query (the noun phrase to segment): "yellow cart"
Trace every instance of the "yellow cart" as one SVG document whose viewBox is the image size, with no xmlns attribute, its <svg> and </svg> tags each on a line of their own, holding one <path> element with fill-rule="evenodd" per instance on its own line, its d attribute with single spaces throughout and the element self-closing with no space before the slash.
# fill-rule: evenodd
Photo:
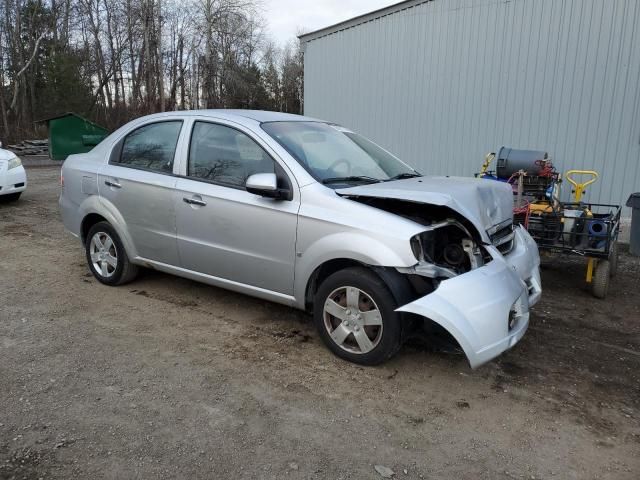
<svg viewBox="0 0 640 480">
<path fill-rule="evenodd" d="M 557 203 L 545 201 L 531 203 L 525 226 L 536 241 L 541 251 L 556 254 L 578 255 L 587 258 L 586 276 L 585 280 L 590 286 L 592 294 L 598 298 L 605 298 L 609 288 L 610 278 L 614 276 L 617 270 L 618 255 L 617 242 L 620 224 L 621 207 L 617 205 L 586 203 L 581 201 L 587 187 L 597 181 L 599 176 L 597 172 L 589 170 L 569 170 L 563 177 L 572 185 L 573 201 L 569 203 Z M 588 177 L 586 181 L 578 182 L 576 176 Z"/>
</svg>

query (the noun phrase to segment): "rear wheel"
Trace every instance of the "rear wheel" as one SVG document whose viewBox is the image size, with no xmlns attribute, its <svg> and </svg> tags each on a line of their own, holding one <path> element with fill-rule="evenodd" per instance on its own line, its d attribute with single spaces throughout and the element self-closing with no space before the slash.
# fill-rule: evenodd
<svg viewBox="0 0 640 480">
<path fill-rule="evenodd" d="M 138 267 L 130 262 L 123 245 L 117 233 L 109 223 L 105 222 L 99 222 L 90 228 L 86 238 L 86 256 L 89 267 L 94 276 L 102 283 L 112 286 L 124 284 L 134 279 L 138 272 Z"/>
<path fill-rule="evenodd" d="M 322 283 L 315 296 L 314 303 L 314 321 L 321 337 L 330 350 L 338 356 L 349 361 L 365 365 L 376 365 L 392 357 L 400 349 L 402 336 L 402 326 L 400 316 L 396 311 L 397 304 L 393 296 L 381 278 L 365 268 L 350 268 L 336 272 Z"/>
<path fill-rule="evenodd" d="M 610 262 L 607 260 L 599 260 L 594 270 L 594 273 L 591 284 L 592 294 L 596 297 L 602 299 L 606 297 L 608 291 L 611 274 L 610 271 Z"/>
</svg>

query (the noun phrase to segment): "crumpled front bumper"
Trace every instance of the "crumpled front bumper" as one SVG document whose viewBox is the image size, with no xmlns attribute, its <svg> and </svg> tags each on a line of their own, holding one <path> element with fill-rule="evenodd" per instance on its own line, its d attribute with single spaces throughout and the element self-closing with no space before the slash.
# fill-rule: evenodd
<svg viewBox="0 0 640 480">
<path fill-rule="evenodd" d="M 428 318 L 444 327 L 458 342 L 464 351 L 472 368 L 476 368 L 514 346 L 523 336 L 529 324 L 529 310 L 541 297 L 540 261 L 537 246 L 524 227 L 516 227 L 512 252 L 504 256 L 493 246 L 486 247 L 493 260 L 484 266 L 453 278 L 442 281 L 434 292 L 397 309 L 397 311 L 411 313 Z"/>
</svg>

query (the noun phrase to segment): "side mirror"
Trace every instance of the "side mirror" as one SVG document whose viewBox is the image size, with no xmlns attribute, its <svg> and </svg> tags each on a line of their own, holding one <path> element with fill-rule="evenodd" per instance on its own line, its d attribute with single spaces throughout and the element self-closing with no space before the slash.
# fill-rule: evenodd
<svg viewBox="0 0 640 480">
<path fill-rule="evenodd" d="M 265 197 L 279 199 L 287 198 L 288 194 L 288 191 L 278 188 L 277 183 L 277 177 L 275 173 L 259 173 L 249 176 L 246 182 L 246 190 L 251 193 Z"/>
</svg>

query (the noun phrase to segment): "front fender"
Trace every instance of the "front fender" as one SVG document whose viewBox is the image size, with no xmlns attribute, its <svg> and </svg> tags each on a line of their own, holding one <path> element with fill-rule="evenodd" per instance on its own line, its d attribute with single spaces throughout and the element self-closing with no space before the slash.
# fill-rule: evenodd
<svg viewBox="0 0 640 480">
<path fill-rule="evenodd" d="M 308 280 L 316 269 L 328 261 L 340 259 L 347 259 L 373 266 L 400 267 L 409 267 L 418 262 L 411 253 L 408 240 L 404 253 L 402 248 L 399 253 L 384 243 L 369 236 L 356 232 L 338 232 L 321 237 L 311 244 L 302 252 L 298 252 L 295 270 L 295 276 L 294 295 L 298 306 L 304 309 L 305 296 Z"/>
</svg>

